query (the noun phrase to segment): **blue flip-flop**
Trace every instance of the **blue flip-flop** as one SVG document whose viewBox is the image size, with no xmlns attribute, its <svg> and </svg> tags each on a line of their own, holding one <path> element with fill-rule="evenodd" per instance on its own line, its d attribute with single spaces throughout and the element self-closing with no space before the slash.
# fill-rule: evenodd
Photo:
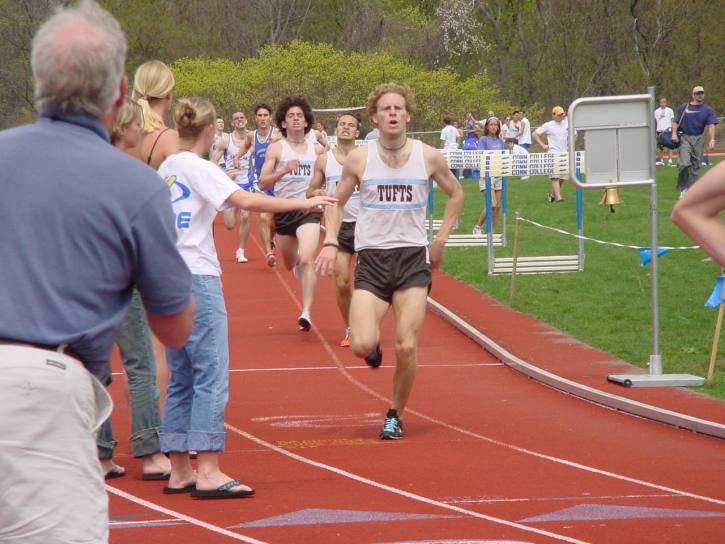
<svg viewBox="0 0 725 544">
<path fill-rule="evenodd" d="M 252 489 L 248 490 L 244 489 L 237 491 L 232 491 L 231 489 L 243 484 L 237 480 L 231 480 L 212 490 L 204 490 L 194 489 L 191 493 L 192 497 L 204 499 L 240 498 L 250 497 L 254 495 L 255 491 Z"/>
</svg>

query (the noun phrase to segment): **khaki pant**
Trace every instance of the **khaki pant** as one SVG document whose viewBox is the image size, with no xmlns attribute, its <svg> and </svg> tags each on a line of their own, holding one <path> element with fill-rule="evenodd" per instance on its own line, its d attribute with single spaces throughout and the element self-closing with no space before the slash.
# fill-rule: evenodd
<svg viewBox="0 0 725 544">
<path fill-rule="evenodd" d="M 98 544 L 108 542 L 108 500 L 96 450 L 95 431 L 110 414 L 112 403 L 103 386 L 76 360 L 63 354 L 25 346 L 0 345 L 0 542 L 24 544 L 69 543 Z"/>
</svg>

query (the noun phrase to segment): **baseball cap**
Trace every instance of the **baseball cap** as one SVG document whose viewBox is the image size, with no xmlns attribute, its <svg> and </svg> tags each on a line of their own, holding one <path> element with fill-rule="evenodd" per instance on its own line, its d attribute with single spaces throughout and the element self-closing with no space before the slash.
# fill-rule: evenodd
<svg viewBox="0 0 725 544">
<path fill-rule="evenodd" d="M 560 106 L 555 106 L 552 110 L 552 115 L 561 115 L 565 113 L 564 109 Z"/>
<path fill-rule="evenodd" d="M 701 86 L 695 86 L 692 91 L 692 94 L 698 93 L 699 92 L 703 92 L 704 94 L 704 88 Z"/>
</svg>

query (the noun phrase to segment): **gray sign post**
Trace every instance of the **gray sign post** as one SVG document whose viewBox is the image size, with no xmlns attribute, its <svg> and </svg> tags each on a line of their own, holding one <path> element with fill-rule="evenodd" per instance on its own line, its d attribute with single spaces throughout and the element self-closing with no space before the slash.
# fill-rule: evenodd
<svg viewBox="0 0 725 544">
<path fill-rule="evenodd" d="M 650 186 L 651 286 L 652 324 L 652 352 L 649 358 L 649 374 L 608 375 L 607 380 L 623 385 L 634 387 L 679 386 L 697 386 L 705 384 L 703 378 L 687 374 L 663 374 L 659 342 L 657 227 L 657 194 L 655 158 L 656 150 L 654 119 L 655 102 L 654 87 L 649 87 L 648 94 L 601 97 L 586 97 L 575 100 L 569 107 L 568 114 L 570 176 L 573 183 L 584 189 L 596 189 L 626 186 Z M 587 164 L 584 182 L 577 178 L 575 167 L 576 139 L 577 132 L 583 133 Z"/>
</svg>

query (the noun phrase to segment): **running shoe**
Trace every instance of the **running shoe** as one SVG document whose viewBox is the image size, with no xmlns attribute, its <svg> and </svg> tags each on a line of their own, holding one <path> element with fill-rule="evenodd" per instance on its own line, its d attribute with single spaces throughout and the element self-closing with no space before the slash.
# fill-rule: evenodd
<svg viewBox="0 0 725 544">
<path fill-rule="evenodd" d="M 345 337 L 340 342 L 340 347 L 350 347 L 350 339 L 349 341 L 350 330 L 348 327 L 346 330 Z"/>
<path fill-rule="evenodd" d="M 277 262 L 276 257 L 273 252 L 270 252 L 266 254 L 266 265 L 272 268 L 276 266 Z"/>
<path fill-rule="evenodd" d="M 244 250 L 240 248 L 236 250 L 235 255 L 235 259 L 237 263 L 244 263 L 248 262 L 248 260 L 245 256 Z"/>
<path fill-rule="evenodd" d="M 383 358 L 383 354 L 380 345 L 378 344 L 373 352 L 367 355 L 364 360 L 370 367 L 374 368 L 378 368 L 382 363 Z"/>
<path fill-rule="evenodd" d="M 383 427 L 378 436 L 383 440 L 396 440 L 401 438 L 404 436 L 402 420 L 396 416 L 386 416 Z"/>
<path fill-rule="evenodd" d="M 548 193 L 547 198 L 548 202 L 551 203 L 555 202 L 555 197 L 553 193 Z"/>
<path fill-rule="evenodd" d="M 311 328 L 311 320 L 310 316 L 308 312 L 303 312 L 299 317 L 297 322 L 301 331 L 308 332 Z"/>
<path fill-rule="evenodd" d="M 476 236 L 478 236 L 482 235 L 482 231 L 481 226 L 477 225 L 475 225 L 472 231 L 472 234 Z"/>
</svg>

